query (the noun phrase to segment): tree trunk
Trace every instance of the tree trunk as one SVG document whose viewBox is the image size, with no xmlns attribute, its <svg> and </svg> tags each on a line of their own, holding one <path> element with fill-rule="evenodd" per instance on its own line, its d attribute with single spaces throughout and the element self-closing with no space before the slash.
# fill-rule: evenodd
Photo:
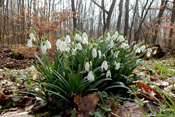
<svg viewBox="0 0 175 117">
<path fill-rule="evenodd" d="M 175 0 L 173 2 L 173 6 L 171 18 L 171 25 L 174 25 L 175 17 Z M 173 30 L 175 29 L 171 28 L 170 31 L 169 39 L 170 39 L 168 42 L 168 48 L 171 49 L 172 42 L 172 38 L 174 31 Z"/>
<path fill-rule="evenodd" d="M 75 30 L 77 28 L 76 19 L 76 10 L 75 9 L 74 0 L 71 0 L 72 6 L 73 18 L 73 34 Z"/>
<path fill-rule="evenodd" d="M 129 44 L 131 44 L 132 32 L 133 25 L 135 21 L 136 18 L 135 18 L 138 7 L 138 0 L 136 0 L 135 9 L 134 7 L 134 12 L 131 25 L 129 37 Z"/>
<path fill-rule="evenodd" d="M 125 3 L 125 20 L 124 33 L 124 37 L 127 37 L 128 32 L 128 28 L 129 14 L 129 0 L 126 0 Z"/>
<path fill-rule="evenodd" d="M 120 28 L 122 15 L 123 7 L 123 0 L 120 0 L 119 7 L 119 14 L 117 24 L 118 31 L 120 32 Z"/>
<path fill-rule="evenodd" d="M 158 29 L 157 29 L 161 22 L 161 19 L 160 18 L 162 17 L 165 10 L 167 4 L 169 0 L 164 1 L 162 0 L 161 2 L 161 6 L 159 7 L 163 7 L 162 6 L 164 7 L 160 9 L 157 17 L 155 18 L 159 20 L 156 22 L 155 32 L 155 36 L 153 38 L 152 43 L 155 44 L 157 39 Z"/>
</svg>

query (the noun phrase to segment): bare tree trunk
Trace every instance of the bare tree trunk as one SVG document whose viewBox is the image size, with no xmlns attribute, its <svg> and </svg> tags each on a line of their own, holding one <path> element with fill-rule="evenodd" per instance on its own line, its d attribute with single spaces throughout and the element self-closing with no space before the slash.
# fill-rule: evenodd
<svg viewBox="0 0 175 117">
<path fill-rule="evenodd" d="M 129 0 L 126 0 L 125 3 L 125 22 L 124 33 L 124 37 L 127 37 L 128 32 L 128 28 L 129 14 Z"/>
<path fill-rule="evenodd" d="M 104 4 L 104 0 L 102 0 L 102 4 L 103 16 L 103 26 L 104 24 L 103 31 L 103 35 L 106 29 L 106 23 L 105 19 L 106 20 L 105 16 L 105 12 L 104 8 L 105 10 Z"/>
<path fill-rule="evenodd" d="M 71 0 L 72 4 L 72 11 L 74 15 L 73 16 L 73 33 L 77 27 L 76 20 L 76 12 L 75 7 L 74 0 Z"/>
<path fill-rule="evenodd" d="M 135 21 L 136 12 L 138 11 L 136 11 L 138 8 L 138 0 L 136 0 L 135 9 L 134 7 L 134 12 L 131 25 L 129 37 L 129 44 L 131 44 L 132 32 L 133 25 Z"/>
<path fill-rule="evenodd" d="M 173 2 L 173 6 L 171 18 L 171 25 L 173 25 L 175 20 L 175 0 Z M 170 31 L 170 35 L 169 36 L 170 40 L 168 42 L 168 49 L 170 49 L 172 44 L 172 36 L 174 32 L 173 30 L 175 29 L 171 28 Z"/>
<path fill-rule="evenodd" d="M 123 0 L 120 0 L 119 7 L 119 13 L 117 25 L 118 30 L 120 33 L 120 28 L 122 15 L 123 7 Z"/>
<path fill-rule="evenodd" d="M 143 13 L 147 5 L 149 0 L 147 0 L 147 1 L 143 10 L 142 9 L 141 21 L 137 30 L 135 33 L 134 38 L 136 42 L 137 43 L 139 39 L 140 34 L 139 34 L 141 30 L 142 26 L 142 25 L 144 21 L 151 6 L 154 0 L 151 1 L 149 5 L 147 10 L 146 11 L 144 16 Z M 143 18 L 142 19 L 142 17 L 143 17 Z"/>
<path fill-rule="evenodd" d="M 164 13 L 166 6 L 169 0 L 163 1 L 163 0 L 161 1 L 161 6 L 160 7 L 162 7 L 161 9 L 159 10 L 159 13 L 158 16 L 155 18 L 159 20 L 156 22 L 157 23 L 155 28 L 155 36 L 153 38 L 152 42 L 154 44 L 156 43 L 157 35 L 158 34 L 158 29 L 157 28 L 158 28 L 158 26 L 160 25 L 161 22 L 161 19 L 160 18 L 163 16 L 163 13 Z M 162 6 L 163 6 L 163 7 Z"/>
<path fill-rule="evenodd" d="M 96 2 L 93 0 L 92 0 L 94 4 L 95 4 L 100 8 L 103 10 L 103 25 L 104 23 L 103 33 L 104 35 L 105 30 L 108 29 L 109 31 L 110 23 L 110 22 L 112 14 L 116 1 L 117 0 L 113 0 L 109 10 L 110 11 L 106 11 L 104 5 L 104 0 L 102 0 L 102 6 L 101 6 Z M 109 14 L 107 15 L 107 21 L 105 21 L 106 19 L 105 17 L 105 13 Z"/>
</svg>

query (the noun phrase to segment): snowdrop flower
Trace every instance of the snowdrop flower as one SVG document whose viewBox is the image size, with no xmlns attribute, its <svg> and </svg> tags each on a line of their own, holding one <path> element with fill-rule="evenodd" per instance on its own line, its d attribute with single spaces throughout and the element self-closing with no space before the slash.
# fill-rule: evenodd
<svg viewBox="0 0 175 117">
<path fill-rule="evenodd" d="M 110 33 L 108 31 L 107 36 L 110 37 Z"/>
<path fill-rule="evenodd" d="M 56 43 L 57 49 L 58 50 L 61 46 L 62 44 L 62 40 L 58 39 Z"/>
<path fill-rule="evenodd" d="M 30 39 L 35 41 L 36 39 L 34 33 L 30 33 L 29 35 Z"/>
<path fill-rule="evenodd" d="M 70 43 L 71 41 L 70 36 L 68 35 L 66 35 L 65 41 L 66 43 Z"/>
<path fill-rule="evenodd" d="M 46 41 L 46 45 L 47 49 L 51 49 L 51 44 L 47 39 Z"/>
<path fill-rule="evenodd" d="M 61 52 L 65 51 L 69 51 L 70 49 L 68 45 L 65 41 L 62 41 L 62 43 L 60 49 Z"/>
<path fill-rule="evenodd" d="M 45 43 L 43 42 L 41 42 L 41 50 L 42 54 L 46 54 L 46 52 L 47 48 Z"/>
<path fill-rule="evenodd" d="M 146 47 L 147 46 L 143 45 L 140 47 L 140 51 L 144 52 L 144 51 Z"/>
<path fill-rule="evenodd" d="M 109 69 L 106 74 L 107 79 L 109 77 L 110 78 L 111 77 L 111 73 Z"/>
<path fill-rule="evenodd" d="M 72 49 L 72 55 L 75 55 L 77 51 L 76 47 L 75 49 Z"/>
<path fill-rule="evenodd" d="M 82 40 L 80 35 L 76 33 L 75 38 L 77 40 L 81 42 Z"/>
<path fill-rule="evenodd" d="M 101 58 L 101 50 L 98 50 L 99 58 Z"/>
<path fill-rule="evenodd" d="M 114 35 L 113 34 L 112 39 L 116 39 L 118 36 L 118 31 L 116 31 Z"/>
<path fill-rule="evenodd" d="M 106 37 L 105 40 L 105 42 L 108 42 L 110 39 L 110 37 Z"/>
<path fill-rule="evenodd" d="M 157 52 L 157 50 L 154 50 L 153 54 L 155 55 Z"/>
<path fill-rule="evenodd" d="M 86 62 L 85 65 L 85 71 L 89 71 L 90 64 L 88 63 L 90 62 Z"/>
<path fill-rule="evenodd" d="M 120 66 L 120 63 L 115 62 L 115 69 L 118 70 L 119 70 Z"/>
<path fill-rule="evenodd" d="M 148 48 L 147 51 L 147 57 L 150 57 L 151 55 L 152 49 Z"/>
<path fill-rule="evenodd" d="M 117 41 L 122 42 L 125 40 L 124 36 L 122 35 L 120 35 L 117 40 Z"/>
<path fill-rule="evenodd" d="M 124 42 L 124 43 L 121 44 L 121 48 L 126 49 L 130 48 L 129 47 L 129 45 L 128 44 Z"/>
<path fill-rule="evenodd" d="M 103 69 L 107 70 L 108 69 L 108 65 L 106 60 L 104 61 L 103 62 L 101 66 L 102 71 Z"/>
<path fill-rule="evenodd" d="M 117 52 L 114 53 L 115 58 L 118 58 L 119 51 Z"/>
<path fill-rule="evenodd" d="M 28 48 L 29 47 L 32 47 L 32 39 L 29 39 L 27 43 Z"/>
<path fill-rule="evenodd" d="M 82 46 L 79 42 L 76 47 L 77 49 L 82 50 Z"/>
<path fill-rule="evenodd" d="M 138 59 L 136 62 L 136 64 L 142 61 L 140 60 L 142 59 Z"/>
<path fill-rule="evenodd" d="M 93 58 L 96 58 L 97 56 L 97 52 L 96 48 L 93 48 L 92 50 L 92 54 Z"/>
<path fill-rule="evenodd" d="M 89 71 L 87 78 L 89 81 L 94 81 L 94 76 L 92 71 Z"/>
<path fill-rule="evenodd" d="M 137 48 L 135 52 L 136 53 L 140 53 L 140 51 L 141 53 L 140 48 Z"/>
<path fill-rule="evenodd" d="M 84 44 L 88 44 L 88 35 L 84 32 L 83 31 L 82 40 L 83 45 Z"/>
<path fill-rule="evenodd" d="M 114 51 L 112 49 L 111 52 L 112 56 L 114 53 Z"/>
<path fill-rule="evenodd" d="M 114 47 L 114 43 L 112 39 L 109 45 L 110 48 L 113 48 Z"/>
</svg>

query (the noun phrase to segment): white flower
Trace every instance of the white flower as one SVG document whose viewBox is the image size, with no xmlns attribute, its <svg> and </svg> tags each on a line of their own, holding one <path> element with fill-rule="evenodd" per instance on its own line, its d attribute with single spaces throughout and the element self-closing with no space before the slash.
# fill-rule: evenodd
<svg viewBox="0 0 175 117">
<path fill-rule="evenodd" d="M 76 47 L 77 49 L 82 50 L 82 46 L 79 42 Z"/>
<path fill-rule="evenodd" d="M 41 42 L 41 50 L 42 54 L 46 54 L 47 48 L 45 43 L 43 42 Z"/>
<path fill-rule="evenodd" d="M 106 37 L 105 40 L 105 42 L 108 42 L 110 39 L 110 37 Z"/>
<path fill-rule="evenodd" d="M 146 47 L 147 46 L 143 45 L 140 47 L 140 51 L 144 52 L 144 51 Z"/>
<path fill-rule="evenodd" d="M 138 48 L 137 47 L 137 45 L 134 45 L 134 49 Z"/>
<path fill-rule="evenodd" d="M 27 43 L 28 48 L 29 47 L 32 47 L 32 39 L 29 39 Z"/>
<path fill-rule="evenodd" d="M 124 43 L 121 44 L 121 48 L 126 49 L 130 48 L 129 47 L 129 45 L 128 44 L 124 42 Z"/>
<path fill-rule="evenodd" d="M 115 69 L 118 70 L 119 70 L 120 66 L 120 63 L 115 62 Z"/>
<path fill-rule="evenodd" d="M 69 53 L 70 48 L 66 42 L 58 39 L 56 43 L 57 49 L 58 50 L 62 51 L 60 52 L 68 51 Z"/>
<path fill-rule="evenodd" d="M 157 52 L 157 50 L 154 50 L 153 54 L 155 55 Z"/>
<path fill-rule="evenodd" d="M 75 38 L 77 40 L 81 42 L 82 40 L 80 35 L 76 33 Z"/>
<path fill-rule="evenodd" d="M 110 48 L 113 48 L 114 47 L 114 43 L 112 39 L 109 45 Z"/>
<path fill-rule="evenodd" d="M 96 58 L 97 56 L 97 52 L 96 48 L 93 48 L 92 50 L 92 54 L 93 58 Z"/>
<path fill-rule="evenodd" d="M 110 78 L 111 77 L 111 73 L 109 69 L 106 74 L 107 79 L 109 77 Z"/>
<path fill-rule="evenodd" d="M 70 36 L 68 35 L 66 35 L 65 41 L 66 43 L 70 43 L 71 41 Z"/>
<path fill-rule="evenodd" d="M 118 58 L 118 55 L 120 51 L 114 53 L 115 58 Z"/>
<path fill-rule="evenodd" d="M 88 35 L 84 32 L 82 36 L 82 43 L 84 44 L 88 44 Z"/>
<path fill-rule="evenodd" d="M 150 57 L 151 55 L 151 53 L 149 52 L 147 52 L 147 57 Z"/>
<path fill-rule="evenodd" d="M 118 36 L 118 31 L 116 31 L 114 35 L 113 34 L 112 39 L 116 39 Z"/>
<path fill-rule="evenodd" d="M 57 49 L 58 50 L 61 46 L 62 44 L 62 40 L 58 39 L 56 43 Z"/>
<path fill-rule="evenodd" d="M 35 41 L 36 39 L 34 34 L 32 33 L 29 34 L 30 39 Z"/>
<path fill-rule="evenodd" d="M 140 51 L 141 53 L 140 48 L 137 48 L 135 52 L 138 53 L 140 53 Z"/>
<path fill-rule="evenodd" d="M 62 41 L 62 43 L 60 47 L 60 51 L 62 52 L 67 51 L 71 50 L 70 49 L 68 45 L 65 41 Z"/>
<path fill-rule="evenodd" d="M 120 35 L 117 40 L 117 41 L 122 42 L 125 40 L 124 36 L 122 35 Z"/>
<path fill-rule="evenodd" d="M 85 65 L 85 71 L 89 71 L 90 64 L 88 63 L 90 62 L 86 62 Z"/>
<path fill-rule="evenodd" d="M 94 81 L 94 76 L 92 71 L 89 71 L 87 78 L 89 81 Z"/>
<path fill-rule="evenodd" d="M 111 37 L 109 32 L 108 31 L 107 36 L 110 38 Z"/>
<path fill-rule="evenodd" d="M 90 62 L 90 66 L 92 66 L 92 62 L 90 60 L 89 64 Z"/>
<path fill-rule="evenodd" d="M 108 69 L 108 65 L 106 60 L 104 61 L 103 62 L 101 66 L 102 71 L 103 69 L 107 70 Z"/>
<path fill-rule="evenodd" d="M 150 57 L 151 55 L 152 49 L 148 48 L 147 51 L 147 57 Z"/>
<path fill-rule="evenodd" d="M 76 47 L 75 49 L 72 49 L 72 55 L 75 55 L 77 51 Z"/>
<path fill-rule="evenodd" d="M 99 58 L 101 58 L 101 50 L 98 50 Z"/>
<path fill-rule="evenodd" d="M 136 62 L 136 64 L 142 61 L 140 60 L 142 59 L 138 59 Z"/>
<path fill-rule="evenodd" d="M 46 41 L 46 45 L 47 49 L 51 49 L 51 44 L 47 39 Z"/>
</svg>

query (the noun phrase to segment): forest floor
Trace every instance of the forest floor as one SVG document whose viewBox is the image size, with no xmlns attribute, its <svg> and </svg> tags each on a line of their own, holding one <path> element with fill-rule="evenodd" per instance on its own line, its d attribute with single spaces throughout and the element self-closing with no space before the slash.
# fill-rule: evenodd
<svg viewBox="0 0 175 117">
<path fill-rule="evenodd" d="M 13 95 L 14 93 L 18 93 L 22 92 L 27 91 L 27 85 L 31 83 L 26 80 L 28 78 L 34 80 L 38 77 L 38 72 L 31 66 L 31 62 L 38 63 L 33 53 L 35 51 L 36 53 L 37 48 L 31 49 L 20 45 L 18 46 L 0 46 L 0 112 L 2 112 L 2 116 L 14 116 L 18 117 L 23 116 L 32 116 L 28 114 L 34 106 L 33 103 L 34 100 L 33 97 L 24 97 L 20 100 L 12 102 L 12 98 L 3 98 L 3 93 L 6 95 Z M 165 92 L 165 96 L 167 95 L 174 98 L 175 96 L 175 85 L 174 87 L 175 79 L 175 58 L 165 58 L 161 59 L 152 59 L 144 61 L 142 65 L 141 65 L 135 70 L 141 77 L 137 81 L 133 82 L 139 89 L 140 87 L 140 93 L 137 94 L 137 96 L 140 100 L 139 104 L 143 105 L 143 111 L 142 109 L 135 100 L 125 99 L 118 97 L 118 98 L 126 102 L 121 105 L 117 105 L 117 111 L 112 111 L 109 113 L 115 117 L 123 116 L 128 114 L 133 116 L 143 116 L 144 112 L 151 114 L 154 114 L 148 109 L 146 109 L 146 104 L 148 104 L 153 112 L 159 113 L 163 107 L 163 105 L 167 105 L 163 98 L 156 87 L 157 85 L 161 90 L 161 91 Z M 160 101 L 162 101 L 162 105 L 158 103 L 155 97 Z M 37 85 L 35 85 L 34 89 L 38 89 Z M 1 104 L 7 104 L 2 108 Z M 134 98 L 134 93 L 133 95 L 129 95 Z M 171 100 L 168 100 L 168 104 Z"/>
</svg>

